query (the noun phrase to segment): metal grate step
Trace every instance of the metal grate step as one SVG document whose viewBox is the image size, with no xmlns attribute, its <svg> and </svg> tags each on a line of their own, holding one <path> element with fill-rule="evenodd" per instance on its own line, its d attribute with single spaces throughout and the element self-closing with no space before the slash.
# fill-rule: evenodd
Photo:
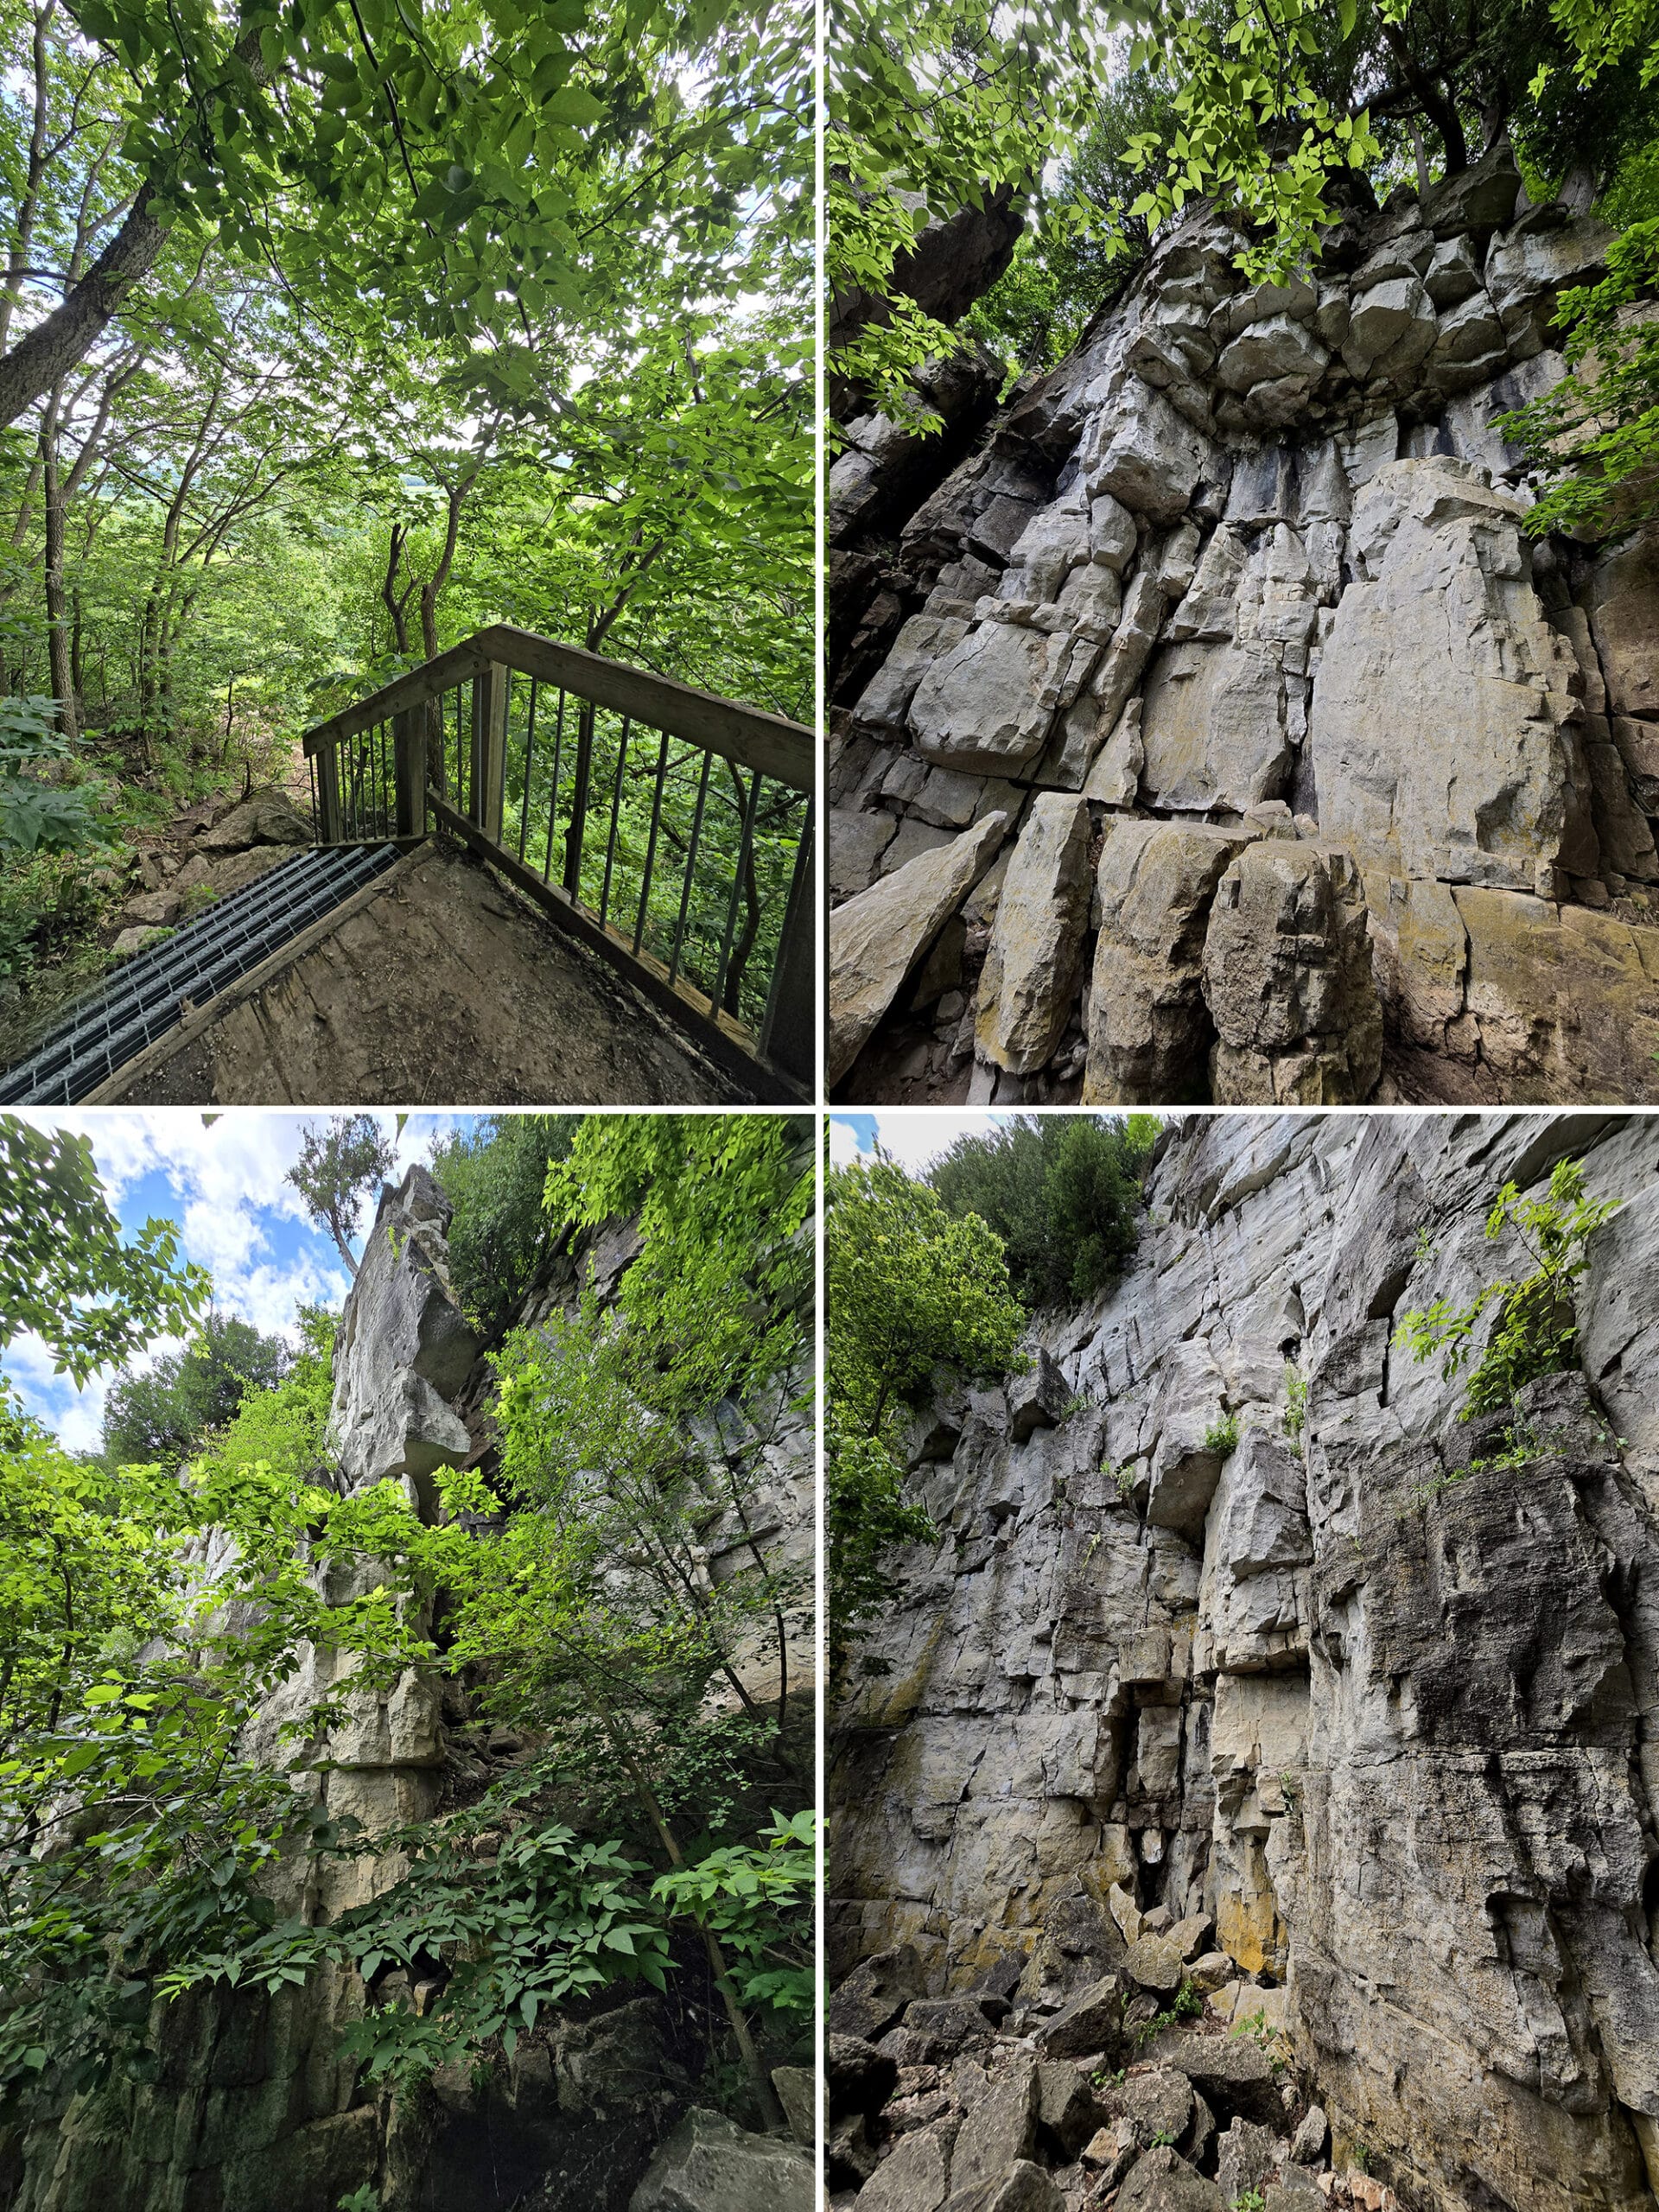
<svg viewBox="0 0 1659 2212">
<path fill-rule="evenodd" d="M 392 866 L 404 849 L 387 843 L 315 849 L 302 852 L 184 925 L 164 941 L 129 958 L 98 988 L 78 1000 L 31 1054 L 0 1075 L 0 1104 L 73 1104 L 86 1099 L 132 1058 L 180 1022 L 183 999 L 200 1007 Z"/>
</svg>

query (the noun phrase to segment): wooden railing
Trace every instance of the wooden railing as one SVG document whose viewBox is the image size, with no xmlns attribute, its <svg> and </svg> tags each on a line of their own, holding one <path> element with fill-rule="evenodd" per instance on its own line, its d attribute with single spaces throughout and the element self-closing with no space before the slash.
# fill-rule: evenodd
<svg viewBox="0 0 1659 2212">
<path fill-rule="evenodd" d="M 323 845 L 449 831 L 484 855 L 556 920 L 610 959 L 728 1068 L 772 1096 L 810 1096 L 815 1068 L 814 743 L 803 725 L 507 626 L 492 626 L 307 733 L 315 835 Z"/>
</svg>

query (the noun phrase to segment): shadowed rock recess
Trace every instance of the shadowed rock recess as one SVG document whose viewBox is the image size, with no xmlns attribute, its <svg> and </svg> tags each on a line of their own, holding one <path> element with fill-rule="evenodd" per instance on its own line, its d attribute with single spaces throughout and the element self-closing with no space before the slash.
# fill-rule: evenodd
<svg viewBox="0 0 1659 2212">
<path fill-rule="evenodd" d="M 1527 203 L 1506 145 L 1422 198 L 1402 188 L 1380 212 L 1344 219 L 1311 280 L 1249 288 L 1232 264 L 1243 240 L 1203 207 L 1162 233 L 1151 259 L 1064 364 L 994 412 L 982 367 L 923 372 L 945 432 L 931 444 L 880 416 L 855 419 L 830 476 L 831 637 L 830 1068 L 840 1096 L 863 1100 L 1249 1103 L 1643 1102 L 1655 1096 L 1659 1028 L 1659 525 L 1594 545 L 1524 537 L 1529 481 L 1493 422 L 1564 375 L 1550 325 L 1560 289 L 1596 279 L 1612 233 L 1594 218 Z"/>
<path fill-rule="evenodd" d="M 836 2212 L 1218 2212 L 1356 2205 L 1423 2212 L 1653 2212 L 1659 2150 L 1659 1126 L 1639 1116 L 1195 1116 L 1160 1140 L 1140 1252 L 1114 1291 L 1034 1325 L 1031 1374 L 938 1400 L 915 1425 L 913 1484 L 942 1537 L 903 1556 L 900 1595 L 863 1649 L 886 1671 L 854 1673 L 832 1726 L 830 2066 Z M 1460 1306 L 1519 1255 L 1485 1242 L 1484 1217 L 1506 1179 L 1536 1194 L 1560 1159 L 1581 1156 L 1588 1192 L 1623 1202 L 1592 1239 L 1578 1297 L 1581 1367 L 1527 1386 L 1524 1450 L 1499 1458 L 1498 1421 L 1459 1422 L 1462 1389 L 1391 1344 L 1401 1315 L 1443 1294 Z"/>
<path fill-rule="evenodd" d="M 441 2066 L 428 2086 L 400 2100 L 370 2088 L 338 2050 L 340 2032 L 364 2012 L 365 1988 L 356 1974 L 326 1967 L 281 1994 L 201 1993 L 155 2013 L 150 2042 L 162 2056 L 160 2078 L 145 2087 L 124 2082 L 0 2138 L 0 2202 L 14 2212 L 335 2212 L 341 2196 L 361 2190 L 388 2212 L 810 2212 L 811 2166 L 796 2145 L 747 2133 L 696 2104 L 707 2053 L 683 2002 L 632 1984 L 543 2016 L 512 2053 Z M 438 1511 L 435 1471 L 486 1458 L 492 1373 L 448 1287 L 446 1201 L 426 1169 L 416 1166 L 382 1200 L 338 1332 L 330 1434 L 343 1491 L 395 1479 L 426 1519 Z M 471 1803 L 534 1751 L 524 1737 L 481 1719 L 467 1680 L 409 1673 L 387 1696 L 359 1696 L 317 1787 L 330 1817 L 355 1816 L 371 1834 Z M 779 1377 L 781 1411 L 721 1403 L 711 1421 L 734 1453 L 766 1434 L 766 1511 L 757 1538 L 778 1560 L 810 1556 L 812 1432 L 794 1403 L 806 1378 Z M 525 1300 L 516 1325 L 531 1327 L 576 1306 L 580 1269 L 606 1301 L 640 1248 L 632 1227 L 614 1224 L 556 1256 L 550 1276 Z M 406 1864 L 394 1856 L 338 1861 L 283 1906 L 327 1919 L 393 1885 Z M 331 1656 L 314 1650 L 306 1673 L 264 1701 L 246 1748 L 278 1754 L 278 1729 L 330 1686 Z M 751 1556 L 748 1532 L 716 1513 L 707 1534 L 710 1579 L 741 1572 Z M 815 1648 L 810 1620 L 791 1619 L 791 1681 L 810 1714 Z M 776 1662 L 745 1669 L 755 1694 L 777 1696 Z"/>
</svg>

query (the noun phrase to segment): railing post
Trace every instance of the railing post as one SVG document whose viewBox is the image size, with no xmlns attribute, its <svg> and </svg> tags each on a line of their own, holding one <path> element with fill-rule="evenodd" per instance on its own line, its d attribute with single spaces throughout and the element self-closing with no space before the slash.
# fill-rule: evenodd
<svg viewBox="0 0 1659 2212">
<path fill-rule="evenodd" d="M 579 899 L 583 840 L 591 779 L 593 747 L 596 711 L 593 702 L 583 700 L 580 702 L 576 758 L 570 816 L 566 836 L 563 885 L 571 898 Z"/>
<path fill-rule="evenodd" d="M 331 743 L 324 746 L 317 756 L 320 830 L 320 842 L 325 846 L 339 844 L 343 839 L 343 823 L 340 800 L 337 745 Z"/>
<path fill-rule="evenodd" d="M 499 843 L 502 835 L 510 671 L 502 664 L 490 663 L 474 678 L 473 695 L 471 820 L 493 842 Z"/>
<path fill-rule="evenodd" d="M 809 799 L 802 824 L 802 843 L 786 907 L 768 1001 L 758 1042 L 761 1054 L 801 1083 L 810 1095 L 815 1087 L 817 1031 L 816 1011 L 816 946 L 817 904 L 816 887 L 815 809 Z"/>
<path fill-rule="evenodd" d="M 395 835 L 400 838 L 423 836 L 425 829 L 429 704 L 423 702 L 394 716 Z"/>
</svg>

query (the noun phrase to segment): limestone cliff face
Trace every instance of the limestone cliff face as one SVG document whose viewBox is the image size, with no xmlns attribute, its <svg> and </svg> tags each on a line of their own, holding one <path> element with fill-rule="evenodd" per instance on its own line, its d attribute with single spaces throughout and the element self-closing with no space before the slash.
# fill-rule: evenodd
<svg viewBox="0 0 1659 2212">
<path fill-rule="evenodd" d="M 1336 1104 L 1369 1099 L 1568 1103 L 1647 1099 L 1659 1039 L 1659 531 L 1598 546 L 1525 537 L 1530 483 L 1495 422 L 1566 372 L 1548 340 L 1559 291 L 1596 277 L 1611 233 L 1592 218 L 1526 204 L 1506 147 L 1422 199 L 1402 189 L 1378 213 L 1344 219 L 1311 280 L 1249 288 L 1233 264 L 1243 241 L 1203 208 L 1175 226 L 1071 358 L 995 417 L 964 460 L 956 454 L 984 420 L 972 365 L 935 374 L 949 471 L 919 492 L 924 441 L 878 417 L 855 422 L 830 484 L 840 582 L 830 769 L 831 1073 L 848 1098 Z M 968 880 L 942 899 L 938 872 L 950 852 Z"/>
<path fill-rule="evenodd" d="M 1139 1909 L 1209 1914 L 1243 1985 L 1230 2001 L 1286 2025 L 1340 2143 L 1363 2143 L 1412 2212 L 1652 2212 L 1659 2158 L 1659 1127 L 1638 1116 L 1194 1116 L 1164 1141 L 1137 1258 L 1098 1304 L 1043 1319 L 1029 1376 L 940 1400 L 914 1429 L 915 1480 L 943 1539 L 906 1560 L 903 1594 L 873 1642 L 888 1671 L 859 1679 L 837 1718 L 831 1783 L 833 1966 L 914 1942 L 933 1994 L 1019 1983 L 1028 2031 L 1066 1997 L 1067 1929 L 1122 1887 Z M 1531 1456 L 1446 1479 L 1494 1450 L 1488 1428 L 1457 1421 L 1460 1390 L 1391 1344 L 1399 1314 L 1443 1293 L 1459 1304 L 1497 1270 L 1483 1224 L 1503 1180 L 1533 1189 L 1567 1155 L 1584 1154 L 1590 1190 L 1624 1202 L 1594 1238 L 1580 1299 L 1583 1370 L 1530 1386 Z M 1224 1452 L 1215 1430 L 1230 1414 L 1239 1441 Z"/>
<path fill-rule="evenodd" d="M 400 2101 L 370 2089 L 337 2051 L 340 2031 L 364 2012 L 365 1991 L 357 1975 L 327 1969 L 276 1997 L 212 1992 L 152 2014 L 160 2078 L 39 2117 L 22 2145 L 12 2195 L 5 2144 L 0 2142 L 0 2202 L 15 2212 L 334 2212 L 340 2196 L 367 2185 L 386 2212 L 494 2212 L 531 2196 L 544 2212 L 621 2212 L 658 2146 L 692 2095 L 702 2052 L 683 2048 L 684 2022 L 671 2003 L 649 1995 L 552 2018 L 475 2080 L 465 2067 L 441 2069 L 428 2091 Z M 491 1377 L 478 1337 L 453 1300 L 448 1270 L 448 1206 L 428 1172 L 417 1166 L 382 1198 L 339 1329 L 329 1438 L 344 1490 L 397 1479 L 424 1518 L 436 1514 L 435 1470 L 479 1459 L 488 1446 Z M 355 1816 L 371 1834 L 471 1800 L 509 1770 L 524 1747 L 518 1735 L 481 1723 L 463 1682 L 411 1672 L 385 1694 L 359 1694 L 328 1746 L 333 1764 L 316 1788 L 331 1816 Z M 784 1415 L 769 1427 L 769 1513 L 755 1536 L 772 1554 L 811 1548 L 811 1427 L 793 1407 L 804 1378 L 782 1378 Z M 639 1249 L 632 1230 L 614 1224 L 561 1255 L 519 1318 L 529 1327 L 574 1306 L 588 1262 L 602 1300 Z M 395 1884 L 403 1862 L 383 1855 L 331 1865 L 284 1904 L 324 1920 Z M 313 1650 L 298 1675 L 264 1701 L 245 1745 L 276 1755 L 280 1726 L 334 1683 L 334 1661 Z M 709 1573 L 741 1572 L 734 1537 L 716 1516 L 709 1532 Z M 737 1450 L 767 1409 L 721 1406 L 711 1414 Z M 793 1693 L 810 1701 L 812 1639 L 796 1623 Z"/>
</svg>

